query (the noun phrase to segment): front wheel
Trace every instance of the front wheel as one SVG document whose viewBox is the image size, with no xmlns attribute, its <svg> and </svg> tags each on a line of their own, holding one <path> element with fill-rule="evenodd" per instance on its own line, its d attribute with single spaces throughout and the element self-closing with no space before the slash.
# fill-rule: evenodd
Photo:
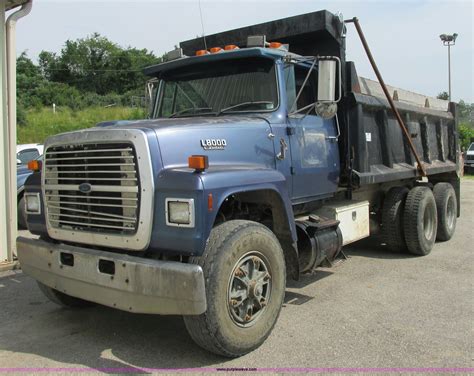
<svg viewBox="0 0 474 376">
<path fill-rule="evenodd" d="M 201 266 L 204 271 L 207 302 L 207 312 L 197 316 L 184 316 L 185 325 L 190 335 L 198 345 L 211 352 L 228 357 L 239 357 L 259 347 L 270 334 L 279 316 L 285 293 L 286 272 L 283 251 L 275 235 L 266 227 L 258 223 L 242 220 L 234 220 L 223 223 L 212 230 L 206 250 L 201 257 L 194 257 L 190 261 Z"/>
<path fill-rule="evenodd" d="M 95 303 L 71 296 L 45 285 L 40 282 L 37 282 L 39 288 L 48 299 L 54 303 L 65 308 L 84 308 L 91 307 L 95 305 Z"/>
</svg>

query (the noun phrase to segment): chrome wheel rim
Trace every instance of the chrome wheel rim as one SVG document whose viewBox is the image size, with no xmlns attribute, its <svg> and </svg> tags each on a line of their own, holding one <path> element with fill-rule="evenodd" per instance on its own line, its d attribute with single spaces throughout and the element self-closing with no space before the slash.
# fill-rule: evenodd
<svg viewBox="0 0 474 376">
<path fill-rule="evenodd" d="M 228 306 L 230 315 L 233 322 L 239 326 L 246 327 L 253 325 L 265 310 L 269 302 L 271 291 L 271 275 L 266 258 L 260 252 L 251 252 L 246 254 L 238 260 L 233 269 L 229 280 L 228 289 Z"/>
<path fill-rule="evenodd" d="M 433 237 L 434 227 L 434 222 L 432 216 L 432 208 L 430 205 L 426 205 L 424 212 L 423 220 L 424 232 L 425 238 L 428 240 L 432 238 Z"/>
</svg>

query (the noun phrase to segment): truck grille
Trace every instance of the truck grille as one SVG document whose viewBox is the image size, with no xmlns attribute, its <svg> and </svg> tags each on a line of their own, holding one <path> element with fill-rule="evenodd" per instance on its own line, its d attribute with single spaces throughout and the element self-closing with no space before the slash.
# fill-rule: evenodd
<svg viewBox="0 0 474 376">
<path fill-rule="evenodd" d="M 139 213 L 140 185 L 136 155 L 133 143 L 89 143 L 69 145 L 51 146 L 46 150 L 44 162 L 44 191 L 48 220 L 52 228 L 74 231 L 84 231 L 96 233 L 130 235 L 136 233 L 138 224 Z"/>
<path fill-rule="evenodd" d="M 467 155 L 467 158 L 465 159 L 470 160 L 474 160 L 474 155 Z"/>
</svg>

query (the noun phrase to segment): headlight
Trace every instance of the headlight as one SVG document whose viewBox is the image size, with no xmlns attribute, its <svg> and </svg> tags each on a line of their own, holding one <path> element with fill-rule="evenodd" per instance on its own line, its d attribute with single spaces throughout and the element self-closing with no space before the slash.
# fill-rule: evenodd
<svg viewBox="0 0 474 376">
<path fill-rule="evenodd" d="M 40 214 L 41 212 L 41 207 L 40 194 L 38 193 L 25 193 L 24 197 L 25 199 L 25 205 L 26 213 L 29 214 Z"/>
<path fill-rule="evenodd" d="M 194 199 L 185 199 L 169 198 L 165 200 L 166 206 L 166 224 L 170 226 L 187 227 L 194 227 Z"/>
</svg>

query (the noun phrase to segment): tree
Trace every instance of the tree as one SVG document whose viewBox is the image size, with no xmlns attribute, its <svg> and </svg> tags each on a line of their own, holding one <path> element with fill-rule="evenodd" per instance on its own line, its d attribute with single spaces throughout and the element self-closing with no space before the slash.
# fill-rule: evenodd
<svg viewBox="0 0 474 376">
<path fill-rule="evenodd" d="M 438 100 L 439 99 L 446 100 L 449 100 L 449 94 L 445 91 L 441 92 L 437 95 Z"/>
<path fill-rule="evenodd" d="M 96 32 L 87 38 L 67 41 L 59 54 L 43 51 L 39 55 L 39 66 L 43 77 L 49 80 L 70 85 L 82 92 L 91 92 L 103 95 L 114 93 L 123 94 L 131 90 L 142 90 L 147 78 L 142 72 L 143 67 L 156 63 L 161 60 L 146 49 L 122 48 Z"/>
</svg>

